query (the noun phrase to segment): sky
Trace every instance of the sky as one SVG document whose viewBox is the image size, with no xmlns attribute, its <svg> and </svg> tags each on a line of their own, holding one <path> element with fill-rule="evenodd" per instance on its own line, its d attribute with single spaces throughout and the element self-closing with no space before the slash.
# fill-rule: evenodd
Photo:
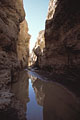
<svg viewBox="0 0 80 120">
<path fill-rule="evenodd" d="M 29 33 L 31 35 L 30 46 L 30 52 L 34 46 L 38 36 L 38 34 L 40 31 L 45 29 L 45 21 L 47 16 L 48 10 L 48 8 L 49 0 L 23 0 L 25 10 L 26 14 L 26 19 L 28 23 Z"/>
</svg>

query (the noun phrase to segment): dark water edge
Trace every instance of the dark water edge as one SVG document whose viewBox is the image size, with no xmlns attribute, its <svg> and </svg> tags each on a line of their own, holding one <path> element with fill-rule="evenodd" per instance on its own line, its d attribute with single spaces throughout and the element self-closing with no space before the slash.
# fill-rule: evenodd
<svg viewBox="0 0 80 120">
<path fill-rule="evenodd" d="M 18 111 L 13 108 L 7 108 L 9 109 L 0 111 L 0 120 L 19 120 L 17 113 L 17 112 Z"/>
<path fill-rule="evenodd" d="M 59 83 L 60 82 L 52 82 L 51 79 L 49 80 L 44 77 L 33 71 L 29 72 L 31 71 L 22 70 L 18 75 L 18 81 L 11 85 L 11 93 L 14 93 L 14 95 L 11 99 L 11 103 L 10 104 L 6 109 L 0 110 L 0 120 L 80 120 L 80 101 L 79 96 L 76 95 L 76 92 L 74 92 L 64 85 Z"/>
</svg>

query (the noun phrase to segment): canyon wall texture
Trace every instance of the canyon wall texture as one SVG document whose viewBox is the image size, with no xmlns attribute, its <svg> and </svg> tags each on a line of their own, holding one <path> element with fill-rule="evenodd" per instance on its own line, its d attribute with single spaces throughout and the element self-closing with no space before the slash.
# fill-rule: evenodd
<svg viewBox="0 0 80 120">
<path fill-rule="evenodd" d="M 17 43 L 17 49 L 18 59 L 20 62 L 22 68 L 23 66 L 23 68 L 28 66 L 28 62 L 29 52 L 29 41 L 31 36 L 28 34 L 28 25 L 25 19 L 20 25 L 20 30 Z"/>
<path fill-rule="evenodd" d="M 14 94 L 10 93 L 10 88 L 9 83 L 11 84 L 12 82 L 17 80 L 17 76 L 15 79 L 15 77 L 18 73 L 19 70 L 23 67 L 27 66 L 28 57 L 29 51 L 29 43 L 30 35 L 28 33 L 28 26 L 25 20 L 25 12 L 23 6 L 23 1 L 21 0 L 0 0 L 0 109 L 5 109 L 5 107 L 9 106 L 11 102 L 11 97 L 12 99 L 13 95 Z"/>
<path fill-rule="evenodd" d="M 40 31 L 38 35 L 37 40 L 34 47 L 32 52 L 30 56 L 30 65 L 34 65 L 32 64 L 38 65 L 42 62 L 41 61 L 40 59 L 43 54 L 43 51 L 45 47 L 45 43 L 44 30 L 43 30 L 41 31 Z"/>
<path fill-rule="evenodd" d="M 25 14 L 23 6 L 23 1 L 21 0 L 17 0 L 15 3 L 15 0 L 9 1 L 11 0 L 1 0 L 0 3 L 0 76 L 1 74 L 0 79 L 1 82 L 5 81 L 6 85 L 7 84 L 7 80 L 4 80 L 9 78 L 5 77 L 5 79 L 2 78 L 7 75 L 7 76 L 11 77 L 9 79 L 10 82 L 12 75 L 16 69 L 20 69 L 21 67 L 20 63 L 21 64 L 24 64 L 23 66 L 27 65 L 27 62 L 28 60 L 25 59 L 25 57 L 27 58 L 28 55 L 26 54 L 30 54 L 27 52 L 29 52 L 28 48 L 29 44 L 29 39 L 30 37 L 27 32 L 28 32 L 28 27 L 26 22 L 25 21 Z M 23 62 L 21 63 L 21 58 L 22 60 L 24 56 L 24 62 L 26 60 L 26 63 Z M 19 47 L 22 47 L 23 49 L 23 44 L 24 46 L 24 51 Z M 21 31 L 23 31 L 22 33 L 24 32 L 23 36 L 22 34 L 21 36 Z M 26 42 L 26 45 L 24 45 L 25 44 Z M 19 55 L 22 54 L 24 55 Z M 18 47 L 18 51 L 17 49 Z"/>
<path fill-rule="evenodd" d="M 37 38 L 37 42 L 36 42 L 34 47 L 33 50 L 37 57 L 38 56 L 42 53 L 43 53 L 43 49 L 45 48 L 45 43 L 44 34 L 44 30 L 42 30 L 41 32 L 40 30 L 38 37 Z"/>
<path fill-rule="evenodd" d="M 32 66 L 34 66 L 35 63 L 36 65 L 37 57 L 33 51 L 33 49 L 29 56 L 29 64 L 27 65 Z"/>
<path fill-rule="evenodd" d="M 23 7 L 22 1 L 17 0 L 15 3 L 15 0 L 9 1 L 11 0 L 1 0 L 0 3 L 0 70 L 4 69 L 5 70 L 6 68 L 6 72 L 8 68 L 10 70 L 16 68 L 20 65 L 19 64 L 17 57 L 17 43 L 19 31 L 20 27 L 19 29 L 20 22 L 22 22 L 23 21 L 25 17 L 25 13 Z"/>
<path fill-rule="evenodd" d="M 77 1 L 73 0 L 50 0 L 48 14 L 46 22 L 45 33 L 45 48 L 42 55 L 38 58 L 39 60 L 39 64 L 40 68 L 49 68 L 53 69 L 53 67 L 55 71 L 59 71 L 64 70 L 68 67 L 72 68 L 73 67 L 79 67 L 80 69 L 80 1 L 78 0 Z"/>
</svg>

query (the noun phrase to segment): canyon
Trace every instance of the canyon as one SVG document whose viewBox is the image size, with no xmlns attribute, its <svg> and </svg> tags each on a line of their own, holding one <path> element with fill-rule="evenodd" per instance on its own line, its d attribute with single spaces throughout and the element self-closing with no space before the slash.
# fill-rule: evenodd
<svg viewBox="0 0 80 120">
<path fill-rule="evenodd" d="M 36 96 L 38 107 L 43 106 L 43 114 L 44 118 L 40 118 L 46 120 L 50 118 L 50 120 L 56 119 L 69 120 L 80 120 L 80 114 L 79 116 L 80 110 L 80 87 L 79 89 L 80 81 L 79 83 L 80 78 L 79 73 L 80 75 L 80 15 L 80 0 L 50 0 L 49 4 L 48 13 L 45 25 L 45 29 L 40 31 L 38 36 L 35 45 L 31 54 L 29 54 L 29 47 L 31 35 L 28 33 L 29 29 L 28 28 L 28 24 L 25 18 L 25 12 L 23 2 L 23 0 L 0 0 L 0 118 L 3 120 L 27 120 L 27 113 L 29 108 L 27 107 L 29 106 L 28 102 L 31 102 L 29 95 L 30 90 L 33 89 Z M 35 77 L 29 74 L 30 70 L 33 75 L 35 74 Z M 31 83 L 33 88 L 31 88 Z M 34 104 L 31 104 L 31 108 L 32 106 Z M 30 109 L 31 113 L 33 111 Z M 61 109 L 61 111 L 58 110 Z"/>
</svg>

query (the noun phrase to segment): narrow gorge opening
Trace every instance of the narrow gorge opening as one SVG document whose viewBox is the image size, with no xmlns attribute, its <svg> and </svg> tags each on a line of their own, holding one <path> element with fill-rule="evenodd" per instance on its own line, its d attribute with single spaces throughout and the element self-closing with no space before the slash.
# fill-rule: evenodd
<svg viewBox="0 0 80 120">
<path fill-rule="evenodd" d="M 37 40 L 38 35 L 40 31 L 45 29 L 45 23 L 47 15 L 48 9 L 49 0 L 45 1 L 40 0 L 38 1 L 36 0 L 35 2 L 31 0 L 25 1 L 27 0 L 23 0 L 25 12 L 26 12 L 26 19 L 28 23 L 29 31 L 30 35 L 31 33 L 31 37 L 30 44 L 31 44 L 30 47 L 30 53 L 33 48 L 35 44 L 35 43 Z"/>
<path fill-rule="evenodd" d="M 34 49 L 38 48 L 38 45 L 40 49 L 41 48 L 42 52 L 44 47 L 45 47 L 44 32 L 45 28 L 45 23 L 47 16 L 48 8 L 49 0 L 45 1 L 41 0 L 37 1 L 37 0 L 35 2 L 31 0 L 25 1 L 27 0 L 23 0 L 25 12 L 26 12 L 26 19 L 28 23 L 29 33 L 31 36 L 29 48 L 29 54 L 30 52 L 29 57 L 29 61 L 28 65 L 30 66 L 34 65 L 37 59 L 37 55 L 36 54 L 34 50 L 33 52 L 33 47 Z M 40 47 L 41 45 L 42 43 L 42 48 Z M 41 52 L 40 50 L 39 52 Z"/>
</svg>

